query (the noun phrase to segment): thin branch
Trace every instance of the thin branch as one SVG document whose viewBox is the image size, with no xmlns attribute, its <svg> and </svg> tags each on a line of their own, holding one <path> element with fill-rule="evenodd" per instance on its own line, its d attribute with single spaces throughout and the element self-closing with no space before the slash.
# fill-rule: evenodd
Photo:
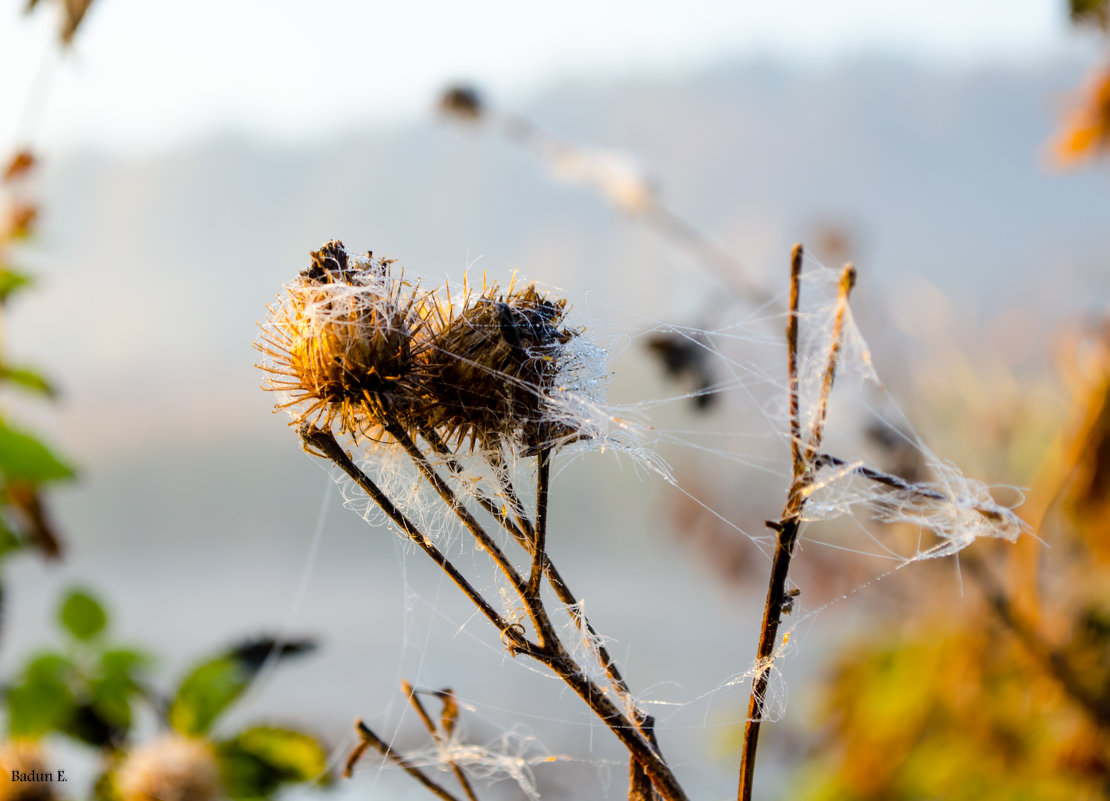
<svg viewBox="0 0 1110 801">
<path fill-rule="evenodd" d="M 402 680 L 401 685 L 402 691 L 408 699 L 436 743 L 442 747 L 445 746 L 450 733 L 445 731 L 441 732 L 432 720 L 421 703 L 414 688 L 409 682 Z M 471 801 L 478 801 L 471 784 L 463 771 L 456 761 L 448 756 L 447 762 L 467 797 Z M 444 690 L 440 693 L 453 695 L 450 690 Z"/>
<path fill-rule="evenodd" d="M 581 608 L 580 600 L 571 590 L 549 557 L 544 554 L 545 570 L 550 584 L 560 602 L 564 604 L 572 621 L 578 630 L 586 634 L 596 645 L 598 662 L 618 693 L 631 697 L 631 692 L 615 662 Z M 498 480 L 502 492 L 514 510 L 518 525 L 514 525 L 500 508 L 482 503 L 483 507 L 530 553 L 535 538 L 533 524 L 523 512 L 523 506 L 502 460 L 490 456 L 489 462 Z M 446 447 L 429 440 L 434 448 Z"/>
<path fill-rule="evenodd" d="M 525 512 L 524 505 L 512 482 L 508 468 L 499 452 L 491 451 L 487 455 L 487 461 L 493 471 L 502 492 L 520 530 L 525 533 L 529 542 L 534 541 L 534 525 Z"/>
<path fill-rule="evenodd" d="M 795 478 L 799 477 L 804 469 L 801 438 L 798 366 L 798 341 L 800 280 L 804 252 L 801 244 L 796 244 L 792 250 L 789 307 L 789 313 L 786 333 L 788 350 L 788 376 L 789 410 L 793 472 Z"/>
<path fill-rule="evenodd" d="M 825 466 L 844 468 L 850 473 L 854 473 L 871 481 L 894 489 L 916 498 L 940 502 L 952 502 L 952 497 L 931 487 L 917 483 L 910 482 L 898 476 L 880 471 L 862 464 L 850 465 L 844 460 L 826 453 L 822 453 L 815 456 L 812 462 L 814 472 Z M 997 507 L 988 505 L 975 504 L 967 506 L 993 522 L 1003 518 Z"/>
<path fill-rule="evenodd" d="M 398 441 L 425 478 L 430 482 L 437 493 L 477 540 L 480 547 L 488 553 L 516 590 L 520 592 L 524 586 L 523 579 L 496 543 L 489 535 L 442 478 L 404 429 L 394 421 L 387 421 L 385 428 L 387 433 Z"/>
<path fill-rule="evenodd" d="M 748 712 L 744 733 L 740 766 L 739 801 L 751 801 L 753 787 L 755 760 L 761 724 L 766 708 L 766 695 L 786 595 L 786 586 L 792 554 L 798 540 L 808 488 L 814 477 L 813 459 L 821 444 L 829 399 L 835 378 L 841 336 L 848 298 L 854 285 L 856 271 L 848 264 L 841 276 L 831 342 L 823 381 L 811 431 L 800 466 L 793 446 L 794 474 L 780 521 L 767 523 L 778 534 L 765 604 Z M 801 432 L 800 406 L 797 402 L 798 368 L 797 304 L 800 287 L 800 250 L 795 248 L 791 269 L 791 312 L 787 330 L 788 361 L 791 413 L 790 427 L 792 432 Z"/>
<path fill-rule="evenodd" d="M 537 634 L 547 635 L 542 645 L 530 642 L 516 626 L 505 621 L 441 552 L 352 461 L 330 432 L 305 424 L 298 429 L 307 450 L 333 462 L 355 481 L 402 531 L 422 548 L 451 578 L 488 619 L 498 628 L 512 651 L 529 655 L 546 666 L 584 700 L 597 717 L 602 720 L 643 767 L 662 797 L 668 801 L 686 801 L 686 796 L 669 767 L 642 732 L 639 724 L 646 716 L 637 711 L 637 722 L 630 721 L 613 703 L 602 688 L 595 684 L 567 651 L 559 640 L 541 604 L 535 621 L 538 627 Z"/>
<path fill-rule="evenodd" d="M 534 602 L 539 602 L 540 585 L 547 558 L 545 553 L 548 504 L 550 484 L 550 467 L 551 449 L 544 446 L 537 455 L 537 486 L 536 521 L 532 546 L 533 561 L 529 580 L 525 592 L 526 596 Z"/>
<path fill-rule="evenodd" d="M 601 688 L 591 681 L 569 654 L 563 653 L 556 656 L 539 659 L 585 701 L 593 713 L 606 724 L 630 753 L 632 759 L 641 765 L 661 797 L 667 801 L 686 801 L 687 797 L 670 768 L 662 757 L 652 740 L 653 735 L 644 731 L 645 724 L 651 718 L 637 711 L 640 720 L 634 724 L 617 708 Z"/>
<path fill-rule="evenodd" d="M 805 455 L 807 463 L 813 459 L 823 438 L 823 431 L 826 419 L 828 403 L 835 379 L 844 319 L 847 309 L 847 301 L 856 281 L 856 274 L 853 266 L 848 263 L 841 275 L 829 354 L 827 360 L 826 369 L 817 405 L 817 409 Z"/>
<path fill-rule="evenodd" d="M 378 737 L 362 720 L 357 720 L 356 725 L 360 742 L 348 757 L 343 776 L 349 779 L 356 764 L 368 748 L 374 748 L 384 757 L 402 769 L 414 778 L 434 795 L 444 801 L 460 801 L 457 797 L 450 793 L 411 763 L 402 755 L 393 750 L 390 746 Z"/>
<path fill-rule="evenodd" d="M 406 536 L 424 550 L 435 563 L 440 566 L 471 601 L 498 630 L 511 648 L 520 653 L 533 653 L 538 650 L 538 646 L 528 641 L 516 625 L 506 621 L 454 566 L 429 538 L 420 531 L 394 504 L 367 475 L 356 466 L 331 433 L 308 424 L 303 424 L 298 431 L 308 450 L 335 463 L 372 499 L 401 530 Z"/>
</svg>

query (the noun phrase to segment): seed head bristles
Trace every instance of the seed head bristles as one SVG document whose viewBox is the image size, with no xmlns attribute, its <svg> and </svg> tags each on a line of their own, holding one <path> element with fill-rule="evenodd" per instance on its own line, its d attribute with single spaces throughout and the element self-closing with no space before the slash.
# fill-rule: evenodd
<svg viewBox="0 0 1110 801">
<path fill-rule="evenodd" d="M 427 316 L 432 306 L 429 293 L 395 273 L 390 260 L 351 257 L 340 241 L 332 241 L 311 254 L 312 264 L 286 287 L 286 296 L 268 308 L 269 314 L 256 348 L 272 360 L 259 366 L 271 374 L 264 387 L 285 395 L 275 408 L 291 410 L 294 426 L 306 421 L 330 430 L 336 422 L 341 433 L 379 439 L 387 417 L 409 426 L 420 390 L 420 356 L 427 344 Z"/>
<path fill-rule="evenodd" d="M 566 346 L 581 332 L 565 327 L 566 299 L 550 299 L 532 284 L 515 290 L 515 276 L 506 291 L 483 281 L 483 292 L 475 298 L 465 283 L 462 299 L 441 307 L 424 362 L 427 405 L 419 411 L 425 423 L 457 451 L 469 440 L 469 448 L 496 449 L 507 443 L 520 446 L 523 455 L 532 455 L 543 447 L 576 440 L 580 433 L 564 421 L 554 421 L 549 414 L 546 401 L 557 388 L 556 380 L 570 356 Z"/>
</svg>

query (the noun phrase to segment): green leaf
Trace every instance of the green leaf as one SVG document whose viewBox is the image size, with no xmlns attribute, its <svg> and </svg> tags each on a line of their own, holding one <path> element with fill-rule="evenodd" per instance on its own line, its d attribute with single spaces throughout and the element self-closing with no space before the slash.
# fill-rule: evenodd
<svg viewBox="0 0 1110 801">
<path fill-rule="evenodd" d="M 327 773 L 327 753 L 320 743 L 312 736 L 297 730 L 260 726 L 247 729 L 236 738 L 236 742 L 243 751 L 252 755 L 275 771 L 283 782 L 308 782 L 324 778 Z"/>
<path fill-rule="evenodd" d="M 297 656 L 311 651 L 315 647 L 311 641 L 302 639 L 285 640 L 280 643 L 270 636 L 239 642 L 217 657 L 199 664 L 183 681 L 171 706 L 169 716 L 170 725 L 179 732 L 188 735 L 204 735 L 218 716 L 244 691 L 270 656 L 281 658 Z"/>
<path fill-rule="evenodd" d="M 330 779 L 327 772 L 327 755 L 323 747 L 314 737 L 298 731 L 271 727 L 254 727 L 243 732 L 234 739 L 221 744 L 217 755 L 224 789 L 230 797 L 239 801 L 271 798 L 282 784 L 310 782 L 327 783 Z"/>
<path fill-rule="evenodd" d="M 52 398 L 57 394 L 54 385 L 33 369 L 25 367 L 2 366 L 0 370 L 0 380 L 6 381 L 31 392 Z"/>
<path fill-rule="evenodd" d="M 80 640 L 89 640 L 104 630 L 108 621 L 107 614 L 99 602 L 89 593 L 80 589 L 73 589 L 68 592 L 58 612 L 59 621 L 69 634 Z"/>
<path fill-rule="evenodd" d="M 12 553 L 20 549 L 24 544 L 17 534 L 10 529 L 2 518 L 0 518 L 0 561 Z"/>
<path fill-rule="evenodd" d="M 37 738 L 52 731 L 64 731 L 76 706 L 74 696 L 68 682 L 73 668 L 67 657 L 56 653 L 46 653 L 33 658 L 26 666 L 20 681 L 8 688 L 7 695 L 9 737 Z"/>
<path fill-rule="evenodd" d="M 245 751 L 234 740 L 220 745 L 217 754 L 222 786 L 227 796 L 236 801 L 253 801 L 270 798 L 278 788 L 280 779 L 273 770 L 253 755 Z"/>
<path fill-rule="evenodd" d="M 34 437 L 0 422 L 0 473 L 9 480 L 23 480 L 38 484 L 73 477 L 73 470 Z"/>
<path fill-rule="evenodd" d="M 153 661 L 149 655 L 139 650 L 118 648 L 105 650 L 100 656 L 100 674 L 106 678 L 116 678 L 136 683 L 136 674 L 149 667 Z"/>
<path fill-rule="evenodd" d="M 203 663 L 192 670 L 182 682 L 169 710 L 169 722 L 171 727 L 180 733 L 190 736 L 206 734 L 215 720 L 248 686 L 250 675 L 238 660 L 226 655 Z"/>
<path fill-rule="evenodd" d="M 5 266 L 0 266 L 0 303 L 6 302 L 10 295 L 21 289 L 25 288 L 33 283 L 33 279 L 28 275 Z"/>
</svg>

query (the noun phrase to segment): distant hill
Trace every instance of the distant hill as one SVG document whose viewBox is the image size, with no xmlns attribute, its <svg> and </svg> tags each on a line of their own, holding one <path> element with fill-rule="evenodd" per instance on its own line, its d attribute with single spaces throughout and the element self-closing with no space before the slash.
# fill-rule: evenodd
<svg viewBox="0 0 1110 801">
<path fill-rule="evenodd" d="M 553 182 L 537 159 L 488 131 L 460 129 L 430 116 L 426 124 L 399 128 L 382 119 L 377 127 L 293 147 L 222 134 L 162 156 L 130 160 L 84 153 L 52 163 L 44 190 L 45 227 L 33 259 L 45 275 L 44 288 L 26 299 L 11 329 L 14 343 L 51 367 L 72 399 L 65 426 L 77 440 L 102 438 L 86 416 L 125 420 L 134 425 L 173 409 L 178 432 L 268 424 L 250 347 L 263 306 L 304 263 L 309 250 L 336 236 L 355 249 L 393 256 L 421 274 L 459 276 L 469 259 L 498 278 L 519 267 L 526 275 L 660 319 L 687 318 L 709 283 L 683 254 L 612 209 L 589 188 Z M 1078 310 L 1102 307 L 1108 291 L 1110 173 L 1103 167 L 1061 174 L 1045 169 L 1046 148 L 1067 93 L 1081 82 L 1082 68 L 1069 63 L 943 71 L 888 60 L 866 59 L 823 71 L 752 61 L 676 77 L 553 86 L 530 100 L 522 111 L 539 124 L 572 140 L 629 152 L 656 176 L 669 203 L 753 269 L 770 288 L 782 287 L 789 244 L 807 239 L 821 255 L 820 229 L 843 228 L 863 276 L 860 298 L 875 309 L 910 276 L 924 276 L 972 313 L 1022 304 L 1045 326 Z"/>
</svg>

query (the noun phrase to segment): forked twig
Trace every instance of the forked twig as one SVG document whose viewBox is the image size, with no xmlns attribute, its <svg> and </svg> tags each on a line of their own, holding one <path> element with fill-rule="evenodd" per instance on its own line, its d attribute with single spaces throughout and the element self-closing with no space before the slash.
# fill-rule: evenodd
<svg viewBox="0 0 1110 801">
<path fill-rule="evenodd" d="M 582 610 L 580 600 L 573 592 L 549 557 L 544 553 L 545 572 L 550 585 L 559 601 L 564 604 L 574 625 L 595 644 L 599 664 L 617 692 L 631 698 L 631 691 L 606 647 Z M 479 504 L 492 517 L 529 553 L 533 553 L 533 544 L 535 540 L 534 525 L 523 510 L 523 504 L 509 476 L 507 467 L 501 459 L 492 454 L 487 454 L 487 460 L 498 482 L 499 487 L 514 515 L 515 521 L 509 519 L 505 511 L 484 493 L 475 496 Z M 463 470 L 436 432 L 432 430 L 421 433 L 437 455 L 445 460 L 452 471 L 457 474 Z"/>
<path fill-rule="evenodd" d="M 786 585 L 790 563 L 799 534 L 808 488 L 814 477 L 815 469 L 813 461 L 821 444 L 829 398 L 835 380 L 841 336 L 848 298 L 855 282 L 855 271 L 851 265 L 846 266 L 841 276 L 831 342 L 824 376 L 811 428 L 803 447 L 798 375 L 798 317 L 802 249 L 797 245 L 792 253 L 790 307 L 787 330 L 790 418 L 792 447 L 793 477 L 781 518 L 768 524 L 777 534 L 776 543 L 763 618 L 746 724 L 743 737 L 738 801 L 751 801 L 755 760 L 761 723 L 765 713 L 769 675 L 778 641 L 778 628 L 787 596 Z"/>
<path fill-rule="evenodd" d="M 434 795 L 444 801 L 459 801 L 459 799 L 433 780 L 403 756 L 395 751 L 372 731 L 362 720 L 357 720 L 356 729 L 361 741 L 349 756 L 343 774 L 345 778 L 350 778 L 357 763 L 368 748 L 373 748 L 384 757 L 402 769 L 419 782 Z"/>
<path fill-rule="evenodd" d="M 534 653 L 540 648 L 526 639 L 518 626 L 505 620 L 469 582 L 423 532 L 407 518 L 404 514 L 350 458 L 330 432 L 308 424 L 302 424 L 297 430 L 308 449 L 312 452 L 331 461 L 343 470 L 383 511 L 406 536 L 420 547 L 438 565 L 443 569 L 468 598 L 499 631 L 509 647 L 517 653 Z"/>
<path fill-rule="evenodd" d="M 453 719 L 449 718 L 447 712 L 449 708 L 457 709 L 454 699 L 453 691 L 449 689 L 440 690 L 437 694 L 444 700 L 443 731 L 436 726 L 420 701 L 416 691 L 409 682 L 402 680 L 401 685 L 402 690 L 412 705 L 434 741 L 443 748 L 451 734 L 447 727 L 453 724 Z M 448 757 L 447 762 L 467 797 L 471 801 L 478 801 L 472 786 L 462 769 L 455 760 Z"/>
<path fill-rule="evenodd" d="M 603 688 L 597 685 L 564 647 L 537 597 L 533 619 L 541 643 L 529 642 L 519 625 L 506 621 L 468 581 L 439 549 L 432 543 L 350 458 L 330 432 L 308 424 L 302 424 L 298 430 L 308 451 L 334 462 L 365 492 L 407 536 L 424 550 L 498 629 L 511 652 L 531 656 L 549 669 L 583 699 L 591 710 L 616 736 L 647 775 L 661 797 L 667 801 L 686 801 L 686 796 L 673 773 L 643 728 L 647 716 L 637 709 L 632 721 L 610 699 Z M 455 509 L 462 507 L 452 492 L 443 499 Z M 514 582 L 514 587 L 526 602 L 520 582 Z"/>
</svg>

